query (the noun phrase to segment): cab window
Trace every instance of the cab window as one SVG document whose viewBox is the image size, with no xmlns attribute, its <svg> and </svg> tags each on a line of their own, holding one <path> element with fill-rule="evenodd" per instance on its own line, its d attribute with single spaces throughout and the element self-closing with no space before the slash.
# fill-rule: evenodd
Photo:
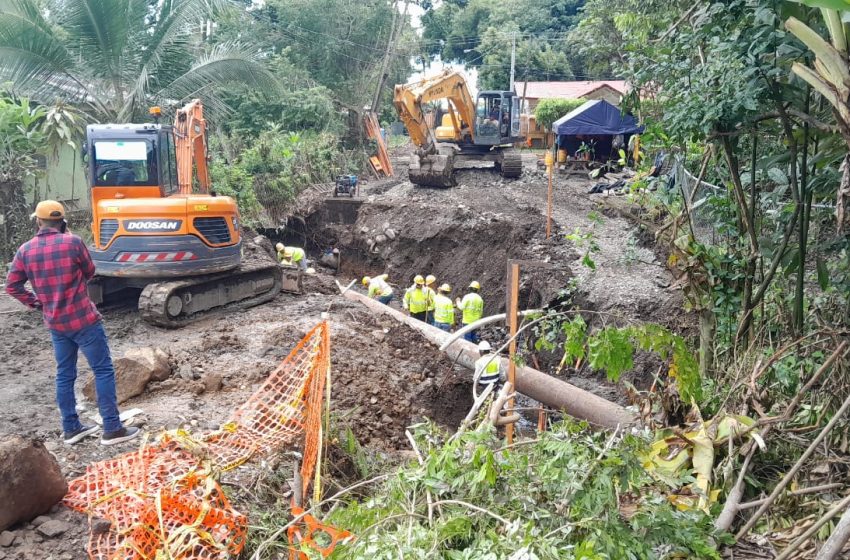
<svg viewBox="0 0 850 560">
<path fill-rule="evenodd" d="M 94 142 L 93 147 L 95 178 L 94 185 L 99 186 L 153 186 L 158 185 L 156 159 L 152 144 L 144 140 L 99 140 Z"/>
<path fill-rule="evenodd" d="M 174 194 L 178 191 L 177 168 L 173 137 L 172 133 L 164 133 L 160 145 L 160 161 L 162 166 L 163 190 L 166 195 Z"/>
</svg>

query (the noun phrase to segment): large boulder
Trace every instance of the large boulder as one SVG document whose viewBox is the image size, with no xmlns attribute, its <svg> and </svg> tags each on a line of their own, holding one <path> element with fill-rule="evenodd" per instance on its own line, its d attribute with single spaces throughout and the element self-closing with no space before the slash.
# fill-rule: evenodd
<svg viewBox="0 0 850 560">
<path fill-rule="evenodd" d="M 15 435 L 0 435 L 0 522 L 0 532 L 19 522 L 28 521 L 46 512 L 64 497 L 67 491 L 67 485 L 58 463 L 40 441 L 28 439 Z"/>
<path fill-rule="evenodd" d="M 121 403 L 143 392 L 148 382 L 165 380 L 171 375 L 172 369 L 167 355 L 162 349 L 150 347 L 142 347 L 128 350 L 123 357 L 114 360 L 117 401 Z M 91 402 L 96 402 L 96 395 L 95 384 L 93 376 L 89 376 L 83 385 L 82 392 Z"/>
</svg>

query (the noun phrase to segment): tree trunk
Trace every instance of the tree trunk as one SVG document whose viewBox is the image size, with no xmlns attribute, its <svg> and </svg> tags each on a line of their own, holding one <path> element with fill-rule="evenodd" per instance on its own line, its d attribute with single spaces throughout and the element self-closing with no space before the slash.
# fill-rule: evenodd
<svg viewBox="0 0 850 560">
<path fill-rule="evenodd" d="M 839 235 L 845 234 L 850 235 L 850 153 L 848 153 L 841 164 L 842 176 L 838 189 L 836 201 L 836 208 L 837 230 Z M 850 141 L 848 141 L 848 147 L 850 150 Z"/>
<path fill-rule="evenodd" d="M 699 314 L 699 331 L 700 335 L 699 352 L 699 371 L 701 379 L 708 379 L 714 364 L 715 337 L 716 323 L 714 312 L 710 309 L 702 309 Z"/>
<path fill-rule="evenodd" d="M 818 553 L 816 560 L 835 560 L 840 558 L 844 547 L 850 538 L 850 507 L 844 513 L 830 536 Z"/>
</svg>

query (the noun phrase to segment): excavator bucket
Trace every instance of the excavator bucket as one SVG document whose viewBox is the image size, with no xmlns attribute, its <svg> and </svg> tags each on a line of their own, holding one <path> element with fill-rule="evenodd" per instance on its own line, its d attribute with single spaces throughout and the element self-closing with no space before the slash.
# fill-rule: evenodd
<svg viewBox="0 0 850 560">
<path fill-rule="evenodd" d="M 453 174 L 453 154 L 435 154 L 420 156 L 412 155 L 408 172 L 409 180 L 416 185 L 432 187 L 445 188 L 451 187 L 455 185 Z"/>
</svg>

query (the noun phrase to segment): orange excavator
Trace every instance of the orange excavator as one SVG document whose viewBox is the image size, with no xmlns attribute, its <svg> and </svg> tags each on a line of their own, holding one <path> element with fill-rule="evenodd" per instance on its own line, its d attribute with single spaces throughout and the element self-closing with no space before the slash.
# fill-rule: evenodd
<svg viewBox="0 0 850 560">
<path fill-rule="evenodd" d="M 161 112 L 156 106 L 150 110 L 156 122 L 152 124 L 118 124 L 88 125 L 85 151 L 91 192 L 93 245 L 91 253 L 97 272 L 88 289 L 95 303 L 116 299 L 128 289 L 141 291 L 138 304 L 141 315 L 147 322 L 168 327 L 181 326 L 203 312 L 237 302 L 241 306 L 256 305 L 273 299 L 281 289 L 281 270 L 273 259 L 262 251 L 243 251 L 238 205 L 231 197 L 217 195 L 211 188 L 207 160 L 206 125 L 200 100 L 195 99 L 177 111 L 173 126 L 158 123 Z"/>
</svg>

